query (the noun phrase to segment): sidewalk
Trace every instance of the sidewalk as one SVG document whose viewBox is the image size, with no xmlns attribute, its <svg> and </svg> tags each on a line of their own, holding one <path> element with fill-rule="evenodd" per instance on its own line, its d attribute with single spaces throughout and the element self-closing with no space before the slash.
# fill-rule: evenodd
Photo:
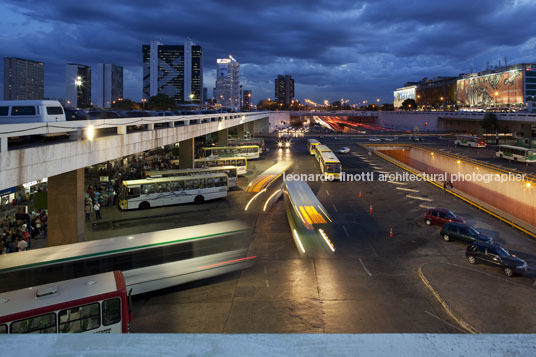
<svg viewBox="0 0 536 357">
<path fill-rule="evenodd" d="M 453 264 L 435 263 L 426 263 L 421 266 L 422 273 L 429 284 L 428 289 L 432 288 L 458 321 L 464 322 L 473 328 L 475 333 L 536 333 L 536 290 L 517 282 L 515 278 L 502 277 L 500 269 L 491 270 L 479 265 L 473 266 L 468 263 L 466 267 Z M 505 319 L 506 314 L 509 318 Z"/>
</svg>

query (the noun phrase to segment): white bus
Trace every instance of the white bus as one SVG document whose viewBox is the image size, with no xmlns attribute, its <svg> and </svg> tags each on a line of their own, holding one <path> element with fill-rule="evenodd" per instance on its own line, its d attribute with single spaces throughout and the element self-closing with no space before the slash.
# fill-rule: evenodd
<svg viewBox="0 0 536 357">
<path fill-rule="evenodd" d="M 308 139 L 307 145 L 308 143 L 308 148 L 310 155 L 315 155 L 315 146 L 320 145 L 320 142 L 318 140 L 314 139 Z"/>
<path fill-rule="evenodd" d="M 0 316 L 0 334 L 44 333 L 127 333 L 131 317 L 129 312 L 127 291 L 123 274 L 119 271 L 105 273 L 67 280 L 1 293 Z"/>
<path fill-rule="evenodd" d="M 487 145 L 484 139 L 476 136 L 460 135 L 456 135 L 456 139 L 454 142 L 455 146 L 456 145 L 471 147 L 486 147 Z"/>
<path fill-rule="evenodd" d="M 239 139 L 235 138 L 230 138 L 232 139 L 228 139 L 228 145 L 226 146 L 242 146 L 255 145 L 259 146 L 261 154 L 265 152 L 265 148 L 264 139 L 260 138 Z"/>
<path fill-rule="evenodd" d="M 193 176 L 222 173 L 226 174 L 228 177 L 229 187 L 233 188 L 237 187 L 237 168 L 234 166 L 215 166 L 217 167 L 203 168 L 182 169 L 172 170 L 154 171 L 150 171 L 146 172 L 146 177 L 149 178 L 171 177 L 176 176 Z"/>
<path fill-rule="evenodd" d="M 497 148 L 496 156 L 502 158 L 519 162 L 525 162 L 529 163 L 536 162 L 536 150 L 534 149 L 527 148 L 515 146 L 505 145 L 499 145 L 498 150 Z"/>
<path fill-rule="evenodd" d="M 237 146 L 215 147 L 206 147 L 202 148 L 203 152 L 203 157 L 244 157 L 248 159 L 258 159 L 260 156 L 260 149 L 258 145 L 245 145 L 243 146 Z"/>
<path fill-rule="evenodd" d="M 327 176 L 325 177 L 332 177 L 335 179 L 340 180 L 341 171 L 342 171 L 341 163 L 333 152 L 329 151 L 330 152 L 321 152 L 319 156 L 319 161 L 321 172 Z"/>
<path fill-rule="evenodd" d="M 47 122 L 62 122 L 66 121 L 65 113 L 62 106 L 58 101 L 46 100 L 15 100 L 11 101 L 0 101 L 0 124 L 13 124 L 24 123 Z"/>
<path fill-rule="evenodd" d="M 244 157 L 236 157 L 232 158 L 213 158 L 195 159 L 194 164 L 195 168 L 204 168 L 226 166 L 234 166 L 237 168 L 237 172 L 238 176 L 247 174 L 247 159 Z"/>
<path fill-rule="evenodd" d="M 151 207 L 155 207 L 194 202 L 198 204 L 208 200 L 226 197 L 228 193 L 228 178 L 226 174 L 216 174 L 212 175 L 186 176 L 180 176 L 160 178 L 123 181 L 123 185 L 120 190 L 119 205 L 122 210 L 137 209 L 147 209 Z"/>
</svg>

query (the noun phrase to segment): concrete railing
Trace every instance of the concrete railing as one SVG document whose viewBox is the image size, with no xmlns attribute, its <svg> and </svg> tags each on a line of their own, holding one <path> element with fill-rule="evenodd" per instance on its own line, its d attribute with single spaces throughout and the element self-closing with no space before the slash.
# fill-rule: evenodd
<svg viewBox="0 0 536 357">
<path fill-rule="evenodd" d="M 185 126 L 208 123 L 220 122 L 235 119 L 243 119 L 249 121 L 250 118 L 265 117 L 271 112 L 245 112 L 243 113 L 230 113 L 176 116 L 120 118 L 82 120 L 58 122 L 42 122 L 18 124 L 8 124 L 0 125 L 0 152 L 6 152 L 8 148 L 8 138 L 13 137 L 68 133 L 76 132 L 80 135 L 92 125 L 95 130 L 110 128 L 116 128 L 118 135 L 127 134 L 127 127 L 146 125 L 148 130 L 154 130 L 156 124 L 167 124 L 166 128 Z"/>
</svg>

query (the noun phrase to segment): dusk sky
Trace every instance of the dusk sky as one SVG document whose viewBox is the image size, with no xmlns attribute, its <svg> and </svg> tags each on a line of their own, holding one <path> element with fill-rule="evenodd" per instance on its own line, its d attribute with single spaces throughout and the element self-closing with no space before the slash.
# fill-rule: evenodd
<svg viewBox="0 0 536 357">
<path fill-rule="evenodd" d="M 416 81 L 426 77 L 456 75 L 485 69 L 487 62 L 495 66 L 506 57 L 510 64 L 536 61 L 536 0 L 454 0 L 437 2 L 428 0 L 400 1 L 299 0 L 295 1 L 239 0 L 166 1 L 162 0 L 66 1 L 2 0 L 0 10 L 3 15 L 0 24 L 0 55 L 43 61 L 45 65 L 45 97 L 62 99 L 65 94 L 65 63 L 94 64 L 101 62 L 124 66 L 124 97 L 139 101 L 142 94 L 142 63 L 141 46 L 155 40 L 168 44 L 182 44 L 187 36 L 204 48 L 204 85 L 211 97 L 215 81 L 216 59 L 232 54 L 241 65 L 241 79 L 244 89 L 252 89 L 254 102 L 274 95 L 274 78 L 279 74 L 291 74 L 296 82 L 295 94 L 297 99 L 309 98 L 315 101 L 349 99 L 353 103 L 380 98 L 382 102 L 392 103 L 392 91 L 408 81 Z M 0 70 L 3 86 L 3 63 Z"/>
</svg>

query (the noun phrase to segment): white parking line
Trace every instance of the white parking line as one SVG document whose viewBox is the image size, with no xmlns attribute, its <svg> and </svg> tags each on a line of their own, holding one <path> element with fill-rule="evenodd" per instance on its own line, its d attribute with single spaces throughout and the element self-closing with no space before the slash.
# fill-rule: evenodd
<svg viewBox="0 0 536 357">
<path fill-rule="evenodd" d="M 419 207 L 427 209 L 431 209 L 435 207 L 424 204 L 420 204 Z"/>
<path fill-rule="evenodd" d="M 390 181 L 386 181 L 389 183 L 399 185 L 407 185 L 407 183 L 406 182 Z"/>
<path fill-rule="evenodd" d="M 330 195 L 328 190 L 325 191 L 328 196 Z"/>
<path fill-rule="evenodd" d="M 465 334 L 467 332 L 454 325 L 429 312 L 425 310 L 424 312 L 429 315 L 439 320 L 453 328 Z"/>
<path fill-rule="evenodd" d="M 341 226 L 343 227 L 343 231 L 344 230 L 347 237 L 350 238 L 350 236 L 345 225 Z"/>
<path fill-rule="evenodd" d="M 335 204 L 332 204 L 335 211 L 336 212 L 338 212 L 337 208 L 336 208 Z"/>
<path fill-rule="evenodd" d="M 382 170 L 377 170 L 378 173 L 381 173 L 385 175 L 389 175 L 390 173 L 391 172 L 381 171 Z"/>
<path fill-rule="evenodd" d="M 411 192 L 419 192 L 419 190 L 413 189 L 402 187 L 396 187 L 397 190 L 401 190 Z"/>
<path fill-rule="evenodd" d="M 368 275 L 372 277 L 372 275 L 369 270 L 368 270 L 364 264 L 364 263 L 360 257 L 359 260 L 363 268 Z"/>
<path fill-rule="evenodd" d="M 269 282 L 266 278 L 265 280 L 266 286 L 268 289 L 270 286 Z"/>
<path fill-rule="evenodd" d="M 409 194 L 405 196 L 408 198 L 419 200 L 430 202 L 433 200 L 428 198 L 416 196 L 410 195 Z"/>
</svg>

